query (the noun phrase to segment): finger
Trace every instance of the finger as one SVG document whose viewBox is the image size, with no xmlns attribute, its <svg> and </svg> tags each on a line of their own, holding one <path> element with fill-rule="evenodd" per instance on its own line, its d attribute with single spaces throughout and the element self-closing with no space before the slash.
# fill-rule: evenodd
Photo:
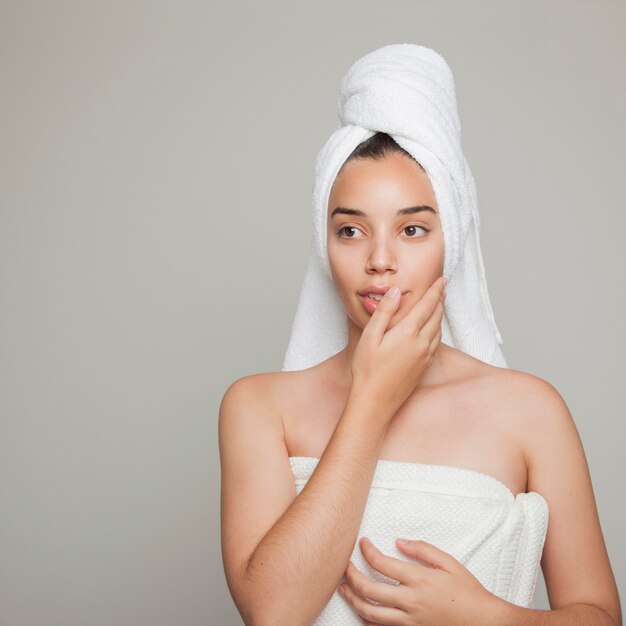
<svg viewBox="0 0 626 626">
<path fill-rule="evenodd" d="M 444 310 L 444 304 L 440 301 L 432 312 L 432 314 L 424 324 L 419 332 L 419 335 L 425 335 L 431 342 L 431 348 L 432 346 L 432 339 L 441 328 L 441 324 Z"/>
<path fill-rule="evenodd" d="M 441 300 L 444 287 L 444 279 L 441 275 L 429 288 L 417 303 L 407 313 L 404 317 L 398 324 L 415 330 L 418 333 L 430 317 Z"/>
<path fill-rule="evenodd" d="M 397 309 L 400 299 L 400 291 L 397 287 L 396 295 L 392 295 L 392 287 L 384 295 L 365 327 L 363 332 L 380 340 L 384 334 L 391 318 Z"/>
<path fill-rule="evenodd" d="M 398 540 L 396 543 L 399 549 L 405 554 L 414 558 L 417 558 L 429 564 L 436 569 L 443 569 L 449 572 L 453 573 L 457 570 L 459 565 L 463 566 L 454 556 L 432 544 L 421 540 L 407 540 L 406 543 Z"/>
<path fill-rule="evenodd" d="M 371 567 L 384 575 L 405 585 L 415 584 L 415 579 L 416 575 L 415 568 L 415 564 L 386 555 L 376 548 L 367 538 L 363 537 L 359 542 L 360 548 L 363 555 Z"/>
<path fill-rule="evenodd" d="M 442 334 L 441 326 L 440 325 L 434 335 L 430 341 L 428 348 L 428 354 L 429 364 L 432 363 L 435 353 L 440 342 L 441 342 Z M 419 334 L 422 335 L 422 333 Z"/>
<path fill-rule="evenodd" d="M 406 617 L 406 613 L 400 610 L 382 605 L 374 604 L 354 591 L 348 584 L 339 592 L 342 596 L 352 607 L 359 616 L 364 619 L 366 624 L 372 622 L 376 624 L 386 625 L 401 624 Z"/>
<path fill-rule="evenodd" d="M 396 585 L 375 581 L 363 573 L 351 562 L 350 562 L 346 570 L 346 578 L 351 588 L 361 596 L 373 601 L 389 607 L 400 608 L 401 601 L 398 596 L 398 590 Z"/>
<path fill-rule="evenodd" d="M 429 348 L 429 353 L 432 357 L 438 345 L 441 341 L 442 337 L 442 332 L 441 327 L 440 325 L 435 335 L 431 341 Z"/>
</svg>

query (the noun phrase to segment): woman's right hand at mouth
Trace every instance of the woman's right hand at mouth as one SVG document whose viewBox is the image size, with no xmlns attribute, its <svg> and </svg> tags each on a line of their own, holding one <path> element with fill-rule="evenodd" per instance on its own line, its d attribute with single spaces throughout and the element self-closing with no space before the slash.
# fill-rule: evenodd
<svg viewBox="0 0 626 626">
<path fill-rule="evenodd" d="M 443 315 L 445 295 L 443 277 L 438 277 L 415 305 L 391 329 L 387 330 L 390 321 L 398 308 L 400 300 L 399 291 L 394 298 L 388 290 L 363 330 L 352 359 L 352 393 L 363 394 L 386 409 L 382 413 L 391 418 L 415 388 L 432 361 L 434 353 L 441 339 L 441 323 Z"/>
</svg>

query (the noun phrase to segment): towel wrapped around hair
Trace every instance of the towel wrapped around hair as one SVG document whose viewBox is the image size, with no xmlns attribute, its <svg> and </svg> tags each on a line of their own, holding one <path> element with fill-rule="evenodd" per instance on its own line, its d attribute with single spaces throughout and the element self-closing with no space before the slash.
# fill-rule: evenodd
<svg viewBox="0 0 626 626">
<path fill-rule="evenodd" d="M 452 72 L 443 57 L 432 49 L 417 44 L 392 44 L 378 49 L 355 61 L 341 82 L 339 100 L 339 125 L 316 156 L 313 192 L 313 240 L 282 371 L 306 369 L 341 351 L 347 345 L 347 317 L 334 286 L 328 257 L 326 240 L 328 203 L 331 188 L 339 169 L 357 146 L 377 132 L 386 132 L 423 167 L 430 180 L 438 205 L 444 242 L 444 275 L 447 279 L 441 342 L 493 365 L 508 367 L 500 346 L 502 342 L 489 298 L 479 236 L 480 221 L 477 205 L 475 182 L 461 148 L 461 131 Z"/>
</svg>

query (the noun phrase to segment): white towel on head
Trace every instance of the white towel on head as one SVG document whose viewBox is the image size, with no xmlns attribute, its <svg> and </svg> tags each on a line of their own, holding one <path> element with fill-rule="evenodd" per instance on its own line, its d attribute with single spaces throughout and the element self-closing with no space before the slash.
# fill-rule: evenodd
<svg viewBox="0 0 626 626">
<path fill-rule="evenodd" d="M 339 125 L 317 155 L 313 191 L 313 241 L 282 371 L 308 368 L 341 351 L 347 344 L 347 317 L 334 286 L 328 258 L 326 238 L 328 203 L 331 188 L 339 169 L 357 146 L 377 132 L 386 132 L 422 165 L 431 182 L 439 210 L 444 242 L 444 275 L 448 280 L 442 325 L 442 342 L 493 365 L 508 367 L 500 346 L 502 339 L 496 324 L 488 293 L 479 237 L 480 220 L 478 212 L 474 179 L 461 149 L 461 131 L 452 72 L 443 58 L 432 49 L 414 44 L 394 44 L 377 49 L 356 61 L 341 82 L 339 101 Z"/>
</svg>

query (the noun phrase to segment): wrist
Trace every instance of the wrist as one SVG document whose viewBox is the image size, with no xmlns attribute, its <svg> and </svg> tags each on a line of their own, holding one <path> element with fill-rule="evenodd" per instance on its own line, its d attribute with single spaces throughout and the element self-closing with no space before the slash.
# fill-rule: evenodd
<svg viewBox="0 0 626 626">
<path fill-rule="evenodd" d="M 517 606 L 497 596 L 493 595 L 491 605 L 489 610 L 486 614 L 487 618 L 484 622 L 485 626 L 510 626 L 516 623 L 516 615 L 518 608 Z"/>
<path fill-rule="evenodd" d="M 352 412 L 359 415 L 361 419 L 371 423 L 373 422 L 386 429 L 395 414 L 397 410 L 392 405 L 393 403 L 388 400 L 383 399 L 383 395 L 376 393 L 371 385 L 361 384 L 352 386 L 347 400 L 346 407 Z"/>
</svg>

